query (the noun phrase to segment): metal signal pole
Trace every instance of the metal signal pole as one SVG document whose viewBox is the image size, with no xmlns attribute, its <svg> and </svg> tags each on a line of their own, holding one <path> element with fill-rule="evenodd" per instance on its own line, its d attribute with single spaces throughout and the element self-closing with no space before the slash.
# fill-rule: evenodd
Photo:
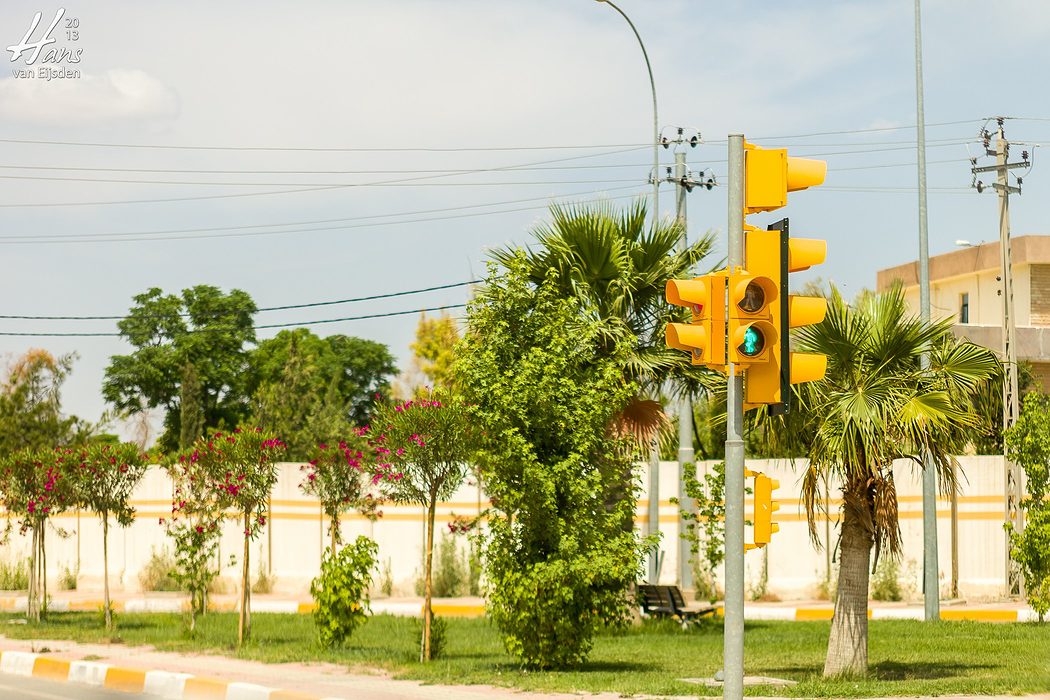
<svg viewBox="0 0 1050 700">
<path fill-rule="evenodd" d="M 743 429 L 743 378 L 734 364 L 729 364 L 727 389 L 727 439 L 725 445 L 725 562 L 724 675 L 723 700 L 739 700 L 743 697 L 744 657 L 744 452 Z M 728 266 L 730 270 L 744 266 L 743 216 L 744 194 L 744 136 L 735 133 L 728 138 Z"/>
</svg>

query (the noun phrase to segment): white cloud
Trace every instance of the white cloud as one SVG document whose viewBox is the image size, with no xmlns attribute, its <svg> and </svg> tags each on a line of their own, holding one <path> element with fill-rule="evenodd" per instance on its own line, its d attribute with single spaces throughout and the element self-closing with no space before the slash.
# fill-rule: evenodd
<svg viewBox="0 0 1050 700">
<path fill-rule="evenodd" d="M 111 69 L 99 75 L 83 74 L 78 78 L 43 79 L 10 77 L 0 80 L 0 119 L 25 123 L 59 125 L 95 124 L 113 122 L 167 120 L 177 115 L 180 106 L 175 93 L 160 81 L 142 70 L 132 69 Z"/>
</svg>

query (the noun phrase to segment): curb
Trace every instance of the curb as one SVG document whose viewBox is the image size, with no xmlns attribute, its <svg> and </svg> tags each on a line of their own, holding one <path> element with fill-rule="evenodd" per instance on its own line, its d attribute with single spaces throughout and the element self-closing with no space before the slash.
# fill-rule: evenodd
<svg viewBox="0 0 1050 700">
<path fill-rule="evenodd" d="M 242 682 L 230 682 L 200 677 L 191 674 L 154 670 L 146 671 L 116 667 L 104 663 L 85 661 L 66 661 L 30 652 L 0 651 L 0 674 L 30 677 L 57 682 L 89 686 L 130 693 L 148 693 L 167 700 L 342 700 L 331 696 L 322 697 Z"/>
<path fill-rule="evenodd" d="M 941 610 L 940 619 L 947 621 L 1018 622 L 1036 621 L 1038 617 L 1031 608 L 1008 609 L 1000 608 L 949 608 Z M 799 621 L 832 620 L 833 607 L 745 606 L 745 620 L 766 621 L 780 620 Z M 180 613 L 188 611 L 188 602 L 180 599 L 166 598 L 133 598 L 123 601 L 112 601 L 115 612 L 132 613 Z M 255 613 L 310 614 L 316 607 L 313 602 L 289 599 L 252 601 L 250 610 Z M 372 613 L 414 617 L 422 617 L 422 606 L 416 602 L 389 601 L 382 599 L 370 602 Z M 868 609 L 868 618 L 874 620 L 924 620 L 924 610 L 920 607 L 880 607 Z M 484 617 L 485 605 L 472 603 L 434 603 L 434 614 L 443 617 Z M 97 611 L 103 608 L 103 600 L 58 600 L 51 603 L 50 610 L 56 612 L 83 611 Z M 26 612 L 26 597 L 0 598 L 0 612 Z M 209 610 L 217 612 L 234 612 L 238 610 L 235 600 L 209 604 Z M 724 614 L 720 605 L 717 614 Z"/>
</svg>

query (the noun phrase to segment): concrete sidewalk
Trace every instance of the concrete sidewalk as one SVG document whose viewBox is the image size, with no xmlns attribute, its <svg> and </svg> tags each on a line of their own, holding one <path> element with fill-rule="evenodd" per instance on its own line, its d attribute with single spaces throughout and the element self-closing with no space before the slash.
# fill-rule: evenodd
<svg viewBox="0 0 1050 700">
<path fill-rule="evenodd" d="M 975 602 L 956 601 L 941 601 L 941 619 L 996 622 L 1035 621 L 1038 615 L 1022 601 Z M 828 601 L 790 601 L 786 602 L 748 602 L 745 607 L 745 618 L 749 620 L 830 620 L 833 613 L 833 604 Z M 188 598 L 180 593 L 117 594 L 112 595 L 114 610 L 125 613 L 158 612 L 178 613 L 188 609 Z M 251 607 L 253 612 L 269 613 L 308 614 L 315 606 L 310 598 L 258 594 L 252 596 Z M 52 594 L 51 609 L 58 612 L 102 610 L 101 595 L 93 591 L 59 591 Z M 444 617 L 479 617 L 484 615 L 484 600 L 476 597 L 440 598 L 434 600 L 435 614 Z M 869 605 L 869 618 L 874 620 L 893 619 L 924 620 L 924 609 L 921 603 L 887 603 L 872 601 Z M 421 598 L 378 598 L 371 601 L 372 613 L 421 617 L 423 602 Z M 27 607 L 25 595 L 0 594 L 0 612 L 24 612 Z M 211 595 L 208 608 L 217 611 L 236 611 L 239 603 L 237 595 Z"/>
<path fill-rule="evenodd" d="M 396 680 L 378 672 L 369 674 L 351 672 L 344 666 L 321 663 L 297 663 L 267 664 L 221 656 L 157 652 L 151 647 L 91 644 L 46 640 L 17 640 L 0 637 L 0 672 L 134 692 L 147 692 L 168 700 L 479 700 L 487 698 L 514 700 L 579 700 L 580 695 L 533 693 L 489 686 L 424 685 L 419 682 Z M 586 696 L 600 700 L 611 700 L 621 697 L 613 692 Z"/>
</svg>

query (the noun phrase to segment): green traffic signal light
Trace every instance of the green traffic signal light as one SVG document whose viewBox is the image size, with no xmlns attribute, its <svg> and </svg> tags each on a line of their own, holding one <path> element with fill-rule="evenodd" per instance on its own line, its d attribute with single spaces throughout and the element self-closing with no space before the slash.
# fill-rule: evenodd
<svg viewBox="0 0 1050 700">
<path fill-rule="evenodd" d="M 765 339 L 762 333 L 754 326 L 750 326 L 745 330 L 743 342 L 737 347 L 743 356 L 752 357 L 756 356 L 762 352 L 765 346 Z"/>
</svg>

